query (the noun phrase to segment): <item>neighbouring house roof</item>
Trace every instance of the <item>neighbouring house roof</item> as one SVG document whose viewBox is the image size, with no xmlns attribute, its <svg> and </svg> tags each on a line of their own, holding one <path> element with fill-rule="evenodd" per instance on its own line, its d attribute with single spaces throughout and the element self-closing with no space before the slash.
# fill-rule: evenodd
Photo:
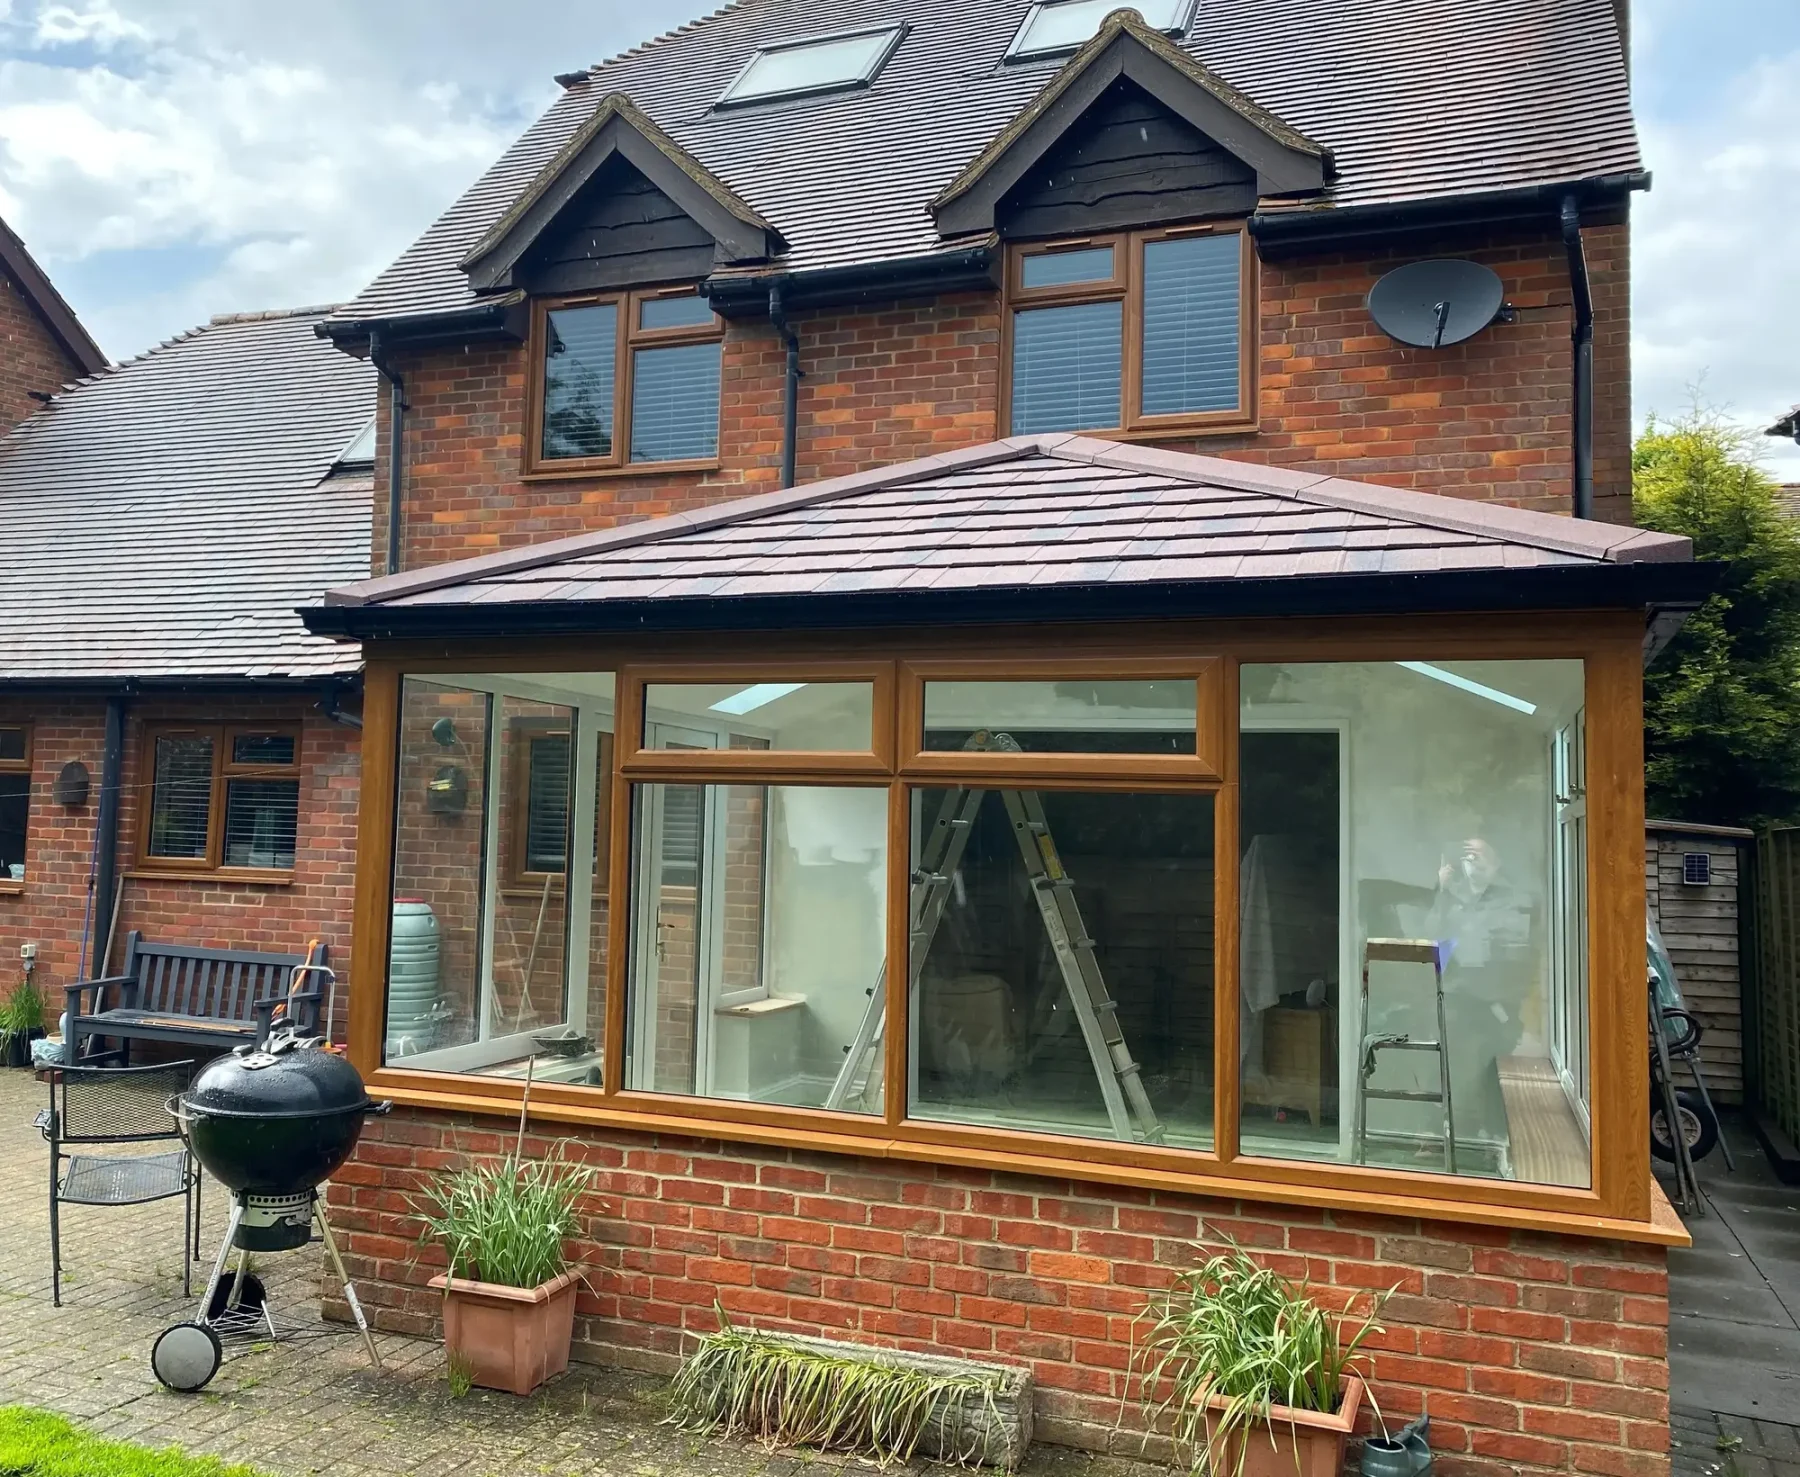
<svg viewBox="0 0 1800 1477">
<path fill-rule="evenodd" d="M 5 529 L 6 559 L 0 562 L 0 681 L 304 679 L 355 671 L 356 652 L 307 634 L 294 607 L 368 572 L 371 534 L 370 470 L 333 470 L 375 407 L 375 371 L 322 342 L 313 331 L 328 309 L 225 316 L 71 387 L 0 440 L 0 527 Z"/>
<path fill-rule="evenodd" d="M 627 95 L 680 152 L 788 243 L 775 265 L 797 273 L 917 258 L 969 244 L 941 236 L 928 208 L 1054 83 L 1067 58 L 1003 62 L 1029 0 L 919 0 L 900 13 L 884 0 L 742 0 L 589 70 L 459 201 L 337 318 L 344 324 L 454 313 L 477 302 L 462 264 L 600 109 Z M 1628 175 L 1641 169 L 1613 0 L 1202 0 L 1177 47 L 1225 98 L 1239 99 L 1265 135 L 1329 153 L 1334 175 L 1306 205 L 1336 209 L 1465 197 Z M 905 38 L 866 88 L 722 109 L 713 105 L 760 48 L 774 42 L 905 21 Z"/>
<path fill-rule="evenodd" d="M 18 237 L 4 221 L 0 219 L 0 272 L 13 281 L 54 338 L 82 374 L 95 374 L 108 363 L 107 358 Z"/>
<path fill-rule="evenodd" d="M 1794 405 L 1765 430 L 1764 434 L 1789 439 L 1800 439 L 1800 405 Z"/>
<path fill-rule="evenodd" d="M 305 616 L 313 630 L 351 635 L 875 623 L 946 619 L 1101 619 L 1116 615 L 1271 614 L 1693 603 L 1705 575 L 1687 538 L 1219 459 L 1061 434 L 1020 437 L 699 510 L 373 580 L 331 592 Z"/>
</svg>

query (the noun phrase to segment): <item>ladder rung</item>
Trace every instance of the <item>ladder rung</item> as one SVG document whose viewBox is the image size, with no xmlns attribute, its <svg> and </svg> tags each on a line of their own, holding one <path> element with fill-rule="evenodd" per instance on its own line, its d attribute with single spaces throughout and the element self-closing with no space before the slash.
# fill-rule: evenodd
<svg viewBox="0 0 1800 1477">
<path fill-rule="evenodd" d="M 1393 1089 L 1365 1089 L 1363 1095 L 1367 1100 L 1400 1101 L 1430 1103 L 1440 1103 L 1444 1101 L 1443 1095 L 1439 1092 L 1412 1091 Z"/>
</svg>

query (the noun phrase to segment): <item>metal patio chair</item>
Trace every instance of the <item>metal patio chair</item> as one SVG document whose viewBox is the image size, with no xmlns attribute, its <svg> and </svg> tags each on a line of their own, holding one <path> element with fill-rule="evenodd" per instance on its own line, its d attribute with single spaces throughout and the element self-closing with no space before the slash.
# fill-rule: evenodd
<svg viewBox="0 0 1800 1477">
<path fill-rule="evenodd" d="M 180 1196 L 185 1201 L 182 1235 L 184 1296 L 191 1296 L 191 1263 L 198 1254 L 201 1201 L 200 1172 L 181 1138 L 179 1126 L 164 1105 L 188 1086 L 196 1063 L 188 1060 L 142 1067 L 56 1067 L 51 1080 L 51 1104 L 35 1120 L 50 1146 L 50 1219 L 53 1266 L 53 1303 L 60 1307 L 60 1207 L 65 1204 L 116 1206 L 140 1204 Z M 121 1146 L 153 1143 L 171 1140 L 183 1146 L 169 1152 L 125 1154 L 69 1153 L 68 1146 Z"/>
</svg>

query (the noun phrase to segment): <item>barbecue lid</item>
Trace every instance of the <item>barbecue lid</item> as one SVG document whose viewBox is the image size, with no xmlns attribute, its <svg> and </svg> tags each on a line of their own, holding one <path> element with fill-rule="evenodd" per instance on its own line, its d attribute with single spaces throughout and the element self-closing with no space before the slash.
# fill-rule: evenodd
<svg viewBox="0 0 1800 1477">
<path fill-rule="evenodd" d="M 303 1118 L 370 1110 L 374 1106 L 356 1069 L 343 1057 L 324 1048 L 321 1042 L 276 1033 L 259 1049 L 241 1048 L 210 1063 L 193 1080 L 182 1100 L 189 1113 L 258 1118 Z"/>
</svg>

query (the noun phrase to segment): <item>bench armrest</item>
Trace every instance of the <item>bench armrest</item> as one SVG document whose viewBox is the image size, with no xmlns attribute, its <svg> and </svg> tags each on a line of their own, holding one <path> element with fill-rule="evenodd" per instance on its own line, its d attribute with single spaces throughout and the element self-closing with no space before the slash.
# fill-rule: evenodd
<svg viewBox="0 0 1800 1477">
<path fill-rule="evenodd" d="M 275 1009 L 285 1003 L 289 1005 L 289 1022 L 299 1026 L 302 1013 L 300 1006 L 311 1006 L 305 1013 L 304 1030 L 317 1029 L 319 1008 L 324 998 L 321 988 L 314 986 L 252 1000 L 252 1014 L 257 1026 L 256 1039 L 259 1045 L 266 1038 L 272 1028 Z"/>
<path fill-rule="evenodd" d="M 124 1004 L 129 1004 L 135 996 L 138 980 L 133 975 L 119 975 L 88 980 L 65 986 L 66 1008 L 72 1021 L 84 1013 L 81 1008 L 83 992 L 94 991 L 94 1010 L 89 1014 L 98 1014 L 104 1007 L 105 991 L 110 988 L 117 988 Z"/>
</svg>

